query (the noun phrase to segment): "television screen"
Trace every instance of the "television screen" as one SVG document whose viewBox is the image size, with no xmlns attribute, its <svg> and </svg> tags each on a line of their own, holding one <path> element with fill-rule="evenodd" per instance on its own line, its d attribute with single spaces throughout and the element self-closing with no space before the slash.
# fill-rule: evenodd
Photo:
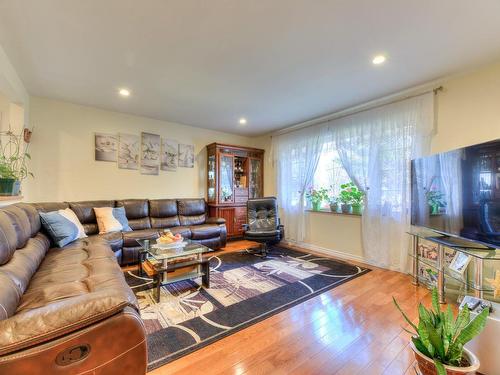
<svg viewBox="0 0 500 375">
<path fill-rule="evenodd" d="M 489 142 L 412 160 L 412 204 L 411 219 L 412 225 L 427 227 L 442 233 L 460 237 L 479 242 L 495 247 L 500 248 L 500 140 Z"/>
</svg>

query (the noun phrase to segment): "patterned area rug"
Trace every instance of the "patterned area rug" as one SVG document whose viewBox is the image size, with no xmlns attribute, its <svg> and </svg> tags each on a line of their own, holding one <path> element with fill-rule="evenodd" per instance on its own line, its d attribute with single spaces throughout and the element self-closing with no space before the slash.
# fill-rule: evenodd
<svg viewBox="0 0 500 375">
<path fill-rule="evenodd" d="M 245 253 L 230 253 L 213 255 L 210 259 L 211 272 L 210 277 L 210 288 L 206 289 L 199 286 L 197 281 L 182 281 L 162 287 L 160 303 L 155 302 L 153 285 L 151 279 L 139 277 L 135 271 L 129 271 L 125 273 L 127 281 L 134 290 L 140 305 L 141 315 L 146 325 L 148 345 L 148 371 L 153 369 L 189 353 L 315 296 L 327 290 L 368 272 L 370 270 L 331 259 L 279 247 L 274 247 L 270 255 L 266 259 Z"/>
</svg>

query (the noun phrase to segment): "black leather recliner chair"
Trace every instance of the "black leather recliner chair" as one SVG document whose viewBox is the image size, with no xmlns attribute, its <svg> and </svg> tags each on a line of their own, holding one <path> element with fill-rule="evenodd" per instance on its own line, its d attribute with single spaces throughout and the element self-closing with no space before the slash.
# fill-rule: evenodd
<svg viewBox="0 0 500 375">
<path fill-rule="evenodd" d="M 262 245 L 253 251 L 266 258 L 269 249 L 268 245 L 278 244 L 284 237 L 284 227 L 280 224 L 280 220 L 278 216 L 278 212 L 277 199 L 274 197 L 263 197 L 265 198 L 249 199 L 247 202 L 247 223 L 243 225 L 243 232 L 244 239 L 252 241 L 258 242 Z M 248 250 L 251 252 L 252 248 Z"/>
</svg>

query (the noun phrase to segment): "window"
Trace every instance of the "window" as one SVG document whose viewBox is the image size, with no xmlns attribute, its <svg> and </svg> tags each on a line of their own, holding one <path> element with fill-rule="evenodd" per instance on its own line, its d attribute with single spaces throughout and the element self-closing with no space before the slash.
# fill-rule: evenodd
<svg viewBox="0 0 500 375">
<path fill-rule="evenodd" d="M 341 190 L 340 185 L 351 181 L 346 171 L 342 165 L 339 155 L 331 141 L 323 145 L 323 149 L 318 164 L 315 174 L 313 184 L 316 189 L 321 188 L 325 188 L 329 190 L 330 196 L 339 196 Z M 322 208 L 328 208 L 329 204 L 328 202 L 322 202 Z"/>
</svg>

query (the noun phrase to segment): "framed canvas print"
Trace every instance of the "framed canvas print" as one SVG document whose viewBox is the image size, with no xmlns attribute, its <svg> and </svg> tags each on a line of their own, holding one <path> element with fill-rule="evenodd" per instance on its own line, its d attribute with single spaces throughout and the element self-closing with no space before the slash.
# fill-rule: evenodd
<svg viewBox="0 0 500 375">
<path fill-rule="evenodd" d="M 161 162 L 160 166 L 161 170 L 166 171 L 174 171 L 177 169 L 178 153 L 178 142 L 174 140 L 162 138 L 161 157 Z"/>
<path fill-rule="evenodd" d="M 189 168 L 193 168 L 194 166 L 194 146 L 192 145 L 179 144 L 178 147 L 178 166 L 180 167 Z"/>
<path fill-rule="evenodd" d="M 160 157 L 160 136 L 155 134 L 147 133 L 143 132 L 141 135 L 141 174 L 150 175 L 159 175 Z"/>
<path fill-rule="evenodd" d="M 117 158 L 118 140 L 116 134 L 99 133 L 95 133 L 95 160 L 98 161 L 116 162 Z"/>
<path fill-rule="evenodd" d="M 128 169 L 135 170 L 139 169 L 140 140 L 140 136 L 120 133 L 119 136 L 118 164 L 118 167 L 122 169 Z"/>
</svg>

